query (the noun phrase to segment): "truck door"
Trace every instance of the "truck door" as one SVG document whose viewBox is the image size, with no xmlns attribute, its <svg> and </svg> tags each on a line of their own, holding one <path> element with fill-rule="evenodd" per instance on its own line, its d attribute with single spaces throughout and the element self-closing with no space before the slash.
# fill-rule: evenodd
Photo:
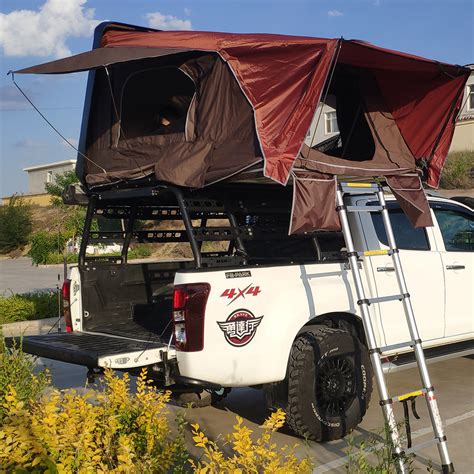
<svg viewBox="0 0 474 474">
<path fill-rule="evenodd" d="M 453 204 L 434 202 L 432 208 L 438 222 L 440 235 L 438 239 L 441 243 L 439 248 L 441 256 L 445 281 L 446 302 L 445 309 L 446 324 L 445 337 L 454 336 L 473 332 L 474 298 L 474 213 L 463 207 Z"/>
<path fill-rule="evenodd" d="M 444 281 L 441 257 L 432 244 L 434 237 L 430 240 L 429 235 L 433 236 L 432 229 L 414 228 L 401 209 L 396 203 L 389 203 L 389 210 L 393 229 L 397 245 L 400 251 L 400 256 L 408 290 L 410 294 L 418 329 L 423 342 L 428 346 L 430 341 L 444 337 Z M 397 301 L 378 303 L 379 309 L 380 323 L 386 344 L 393 344 L 409 341 L 410 339 L 402 304 Z M 377 297 L 400 294 L 391 256 L 369 256 Z M 389 248 L 381 213 L 370 213 L 375 232 L 377 242 L 368 243 L 370 249 Z"/>
</svg>

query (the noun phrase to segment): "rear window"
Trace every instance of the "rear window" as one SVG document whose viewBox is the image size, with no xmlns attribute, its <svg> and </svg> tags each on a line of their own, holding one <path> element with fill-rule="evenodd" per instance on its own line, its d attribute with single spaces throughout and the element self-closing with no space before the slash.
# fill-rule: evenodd
<svg viewBox="0 0 474 474">
<path fill-rule="evenodd" d="M 398 206 L 389 210 L 393 230 L 396 243 L 399 249 L 410 250 L 430 250 L 430 248 L 426 232 L 424 228 L 414 228 L 403 211 Z M 378 240 L 387 247 L 389 245 L 381 213 L 372 213 L 372 219 Z M 378 202 L 372 202 L 368 205 L 378 205 Z"/>
</svg>

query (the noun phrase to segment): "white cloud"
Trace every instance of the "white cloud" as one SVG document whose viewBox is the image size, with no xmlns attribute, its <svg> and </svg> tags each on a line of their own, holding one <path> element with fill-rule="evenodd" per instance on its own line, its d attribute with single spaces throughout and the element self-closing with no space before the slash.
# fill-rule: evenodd
<svg viewBox="0 0 474 474">
<path fill-rule="evenodd" d="M 148 21 L 148 25 L 153 28 L 161 30 L 192 30 L 192 25 L 190 20 L 183 20 L 171 15 L 164 15 L 159 12 L 152 12 L 145 15 L 145 16 Z"/>
<path fill-rule="evenodd" d="M 184 11 L 185 15 L 190 16 L 191 14 L 191 9 L 189 8 L 184 8 Z"/>
<path fill-rule="evenodd" d="M 329 17 L 338 17 L 343 16 L 343 13 L 341 11 L 337 10 L 331 10 L 327 13 Z"/>
<path fill-rule="evenodd" d="M 90 36 L 99 21 L 94 18 L 95 10 L 91 8 L 84 8 L 85 0 L 47 0 L 38 10 L 15 10 L 7 14 L 0 13 L 0 44 L 6 56 L 39 56 L 44 57 L 48 56 L 63 57 L 71 54 L 66 42 L 71 37 L 85 37 Z"/>
</svg>

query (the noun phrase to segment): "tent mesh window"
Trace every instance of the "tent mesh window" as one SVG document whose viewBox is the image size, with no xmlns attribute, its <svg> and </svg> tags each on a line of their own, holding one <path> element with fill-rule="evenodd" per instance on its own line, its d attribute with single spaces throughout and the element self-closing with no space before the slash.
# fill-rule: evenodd
<svg viewBox="0 0 474 474">
<path fill-rule="evenodd" d="M 374 157 L 375 149 L 375 143 L 366 116 L 367 109 L 360 86 L 360 72 L 353 68 L 338 66 L 328 93 L 335 98 L 335 104 L 339 134 L 328 139 L 314 146 L 313 148 L 327 155 L 348 160 L 360 162 L 370 160 Z"/>
<path fill-rule="evenodd" d="M 120 140 L 124 140 L 148 136 L 158 135 L 181 134 L 185 133 L 187 114 L 196 89 L 193 80 L 177 67 L 169 66 L 167 67 L 153 68 L 136 71 L 129 75 L 122 86 L 120 102 L 121 122 Z"/>
</svg>

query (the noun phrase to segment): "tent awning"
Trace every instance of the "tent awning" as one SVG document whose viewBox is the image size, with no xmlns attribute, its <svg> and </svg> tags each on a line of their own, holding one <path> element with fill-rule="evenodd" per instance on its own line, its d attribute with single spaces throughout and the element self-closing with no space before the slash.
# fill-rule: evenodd
<svg viewBox="0 0 474 474">
<path fill-rule="evenodd" d="M 90 70 L 123 62 L 169 55 L 180 53 L 187 51 L 186 49 L 168 48 L 163 48 L 123 47 L 117 47 L 113 48 L 100 48 L 61 59 L 33 66 L 23 69 L 15 71 L 15 74 L 62 74 L 78 72 Z"/>
</svg>

